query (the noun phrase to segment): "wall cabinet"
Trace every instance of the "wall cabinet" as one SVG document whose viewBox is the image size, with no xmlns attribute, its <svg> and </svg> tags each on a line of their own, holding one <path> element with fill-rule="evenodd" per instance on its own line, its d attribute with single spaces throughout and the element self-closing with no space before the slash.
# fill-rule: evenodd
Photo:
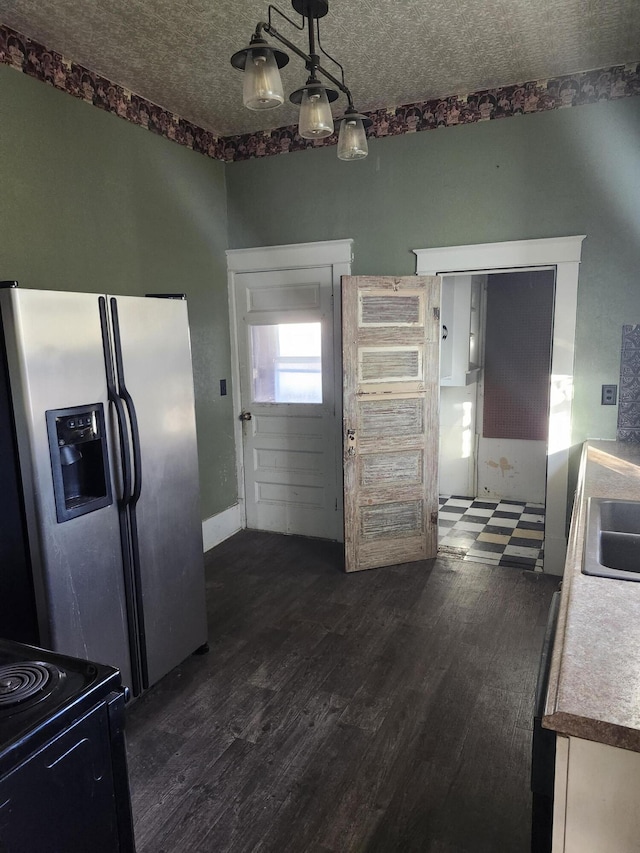
<svg viewBox="0 0 640 853">
<path fill-rule="evenodd" d="M 444 386 L 464 386 L 477 381 L 480 372 L 481 358 L 481 335 L 482 329 L 481 308 L 483 285 L 486 276 L 470 275 L 443 276 L 441 298 L 441 314 L 442 334 L 440 356 L 440 384 Z"/>
</svg>

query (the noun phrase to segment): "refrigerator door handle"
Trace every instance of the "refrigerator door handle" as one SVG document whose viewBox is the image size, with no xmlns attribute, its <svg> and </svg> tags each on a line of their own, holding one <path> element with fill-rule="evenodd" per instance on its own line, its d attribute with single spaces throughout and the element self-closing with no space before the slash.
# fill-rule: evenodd
<svg viewBox="0 0 640 853">
<path fill-rule="evenodd" d="M 105 297 L 100 296 L 99 301 L 99 307 L 108 396 L 109 401 L 113 404 L 117 418 L 122 474 L 122 496 L 120 500 L 120 505 L 125 506 L 130 502 L 132 495 L 132 472 L 130 447 L 127 438 L 124 407 L 116 389 L 113 362 L 110 349 L 106 303 Z"/>
<path fill-rule="evenodd" d="M 118 396 L 123 401 L 127 411 L 131 428 L 131 432 L 133 455 L 133 464 L 135 477 L 130 499 L 132 507 L 138 502 L 141 493 L 142 479 L 141 449 L 138 422 L 135 406 L 132 398 L 126 386 L 124 371 L 118 314 L 117 301 L 113 296 L 110 301 L 112 324 L 114 335 L 115 366 L 117 379 Z"/>
<path fill-rule="evenodd" d="M 119 396 L 126 407 L 131 428 L 135 478 L 128 508 L 130 527 L 130 536 L 136 607 L 136 614 L 140 654 L 139 659 L 143 689 L 149 686 L 148 664 L 146 652 L 146 637 L 142 591 L 139 544 L 136 506 L 140 497 L 142 481 L 141 446 L 136 410 L 131 396 L 126 386 L 118 312 L 117 299 L 111 296 L 110 301 L 111 318 L 114 340 L 115 364 Z"/>
<path fill-rule="evenodd" d="M 119 502 L 120 535 L 125 584 L 125 593 L 127 609 L 127 618 L 133 694 L 137 697 L 142 691 L 142 655 L 140 647 L 139 613 L 138 598 L 135 579 L 136 575 L 132 568 L 135 559 L 133 552 L 135 547 L 130 529 L 128 508 L 132 497 L 132 479 L 131 458 L 124 407 L 116 387 L 114 367 L 110 344 L 106 301 L 105 297 L 99 296 L 99 307 L 104 357 L 109 401 L 113 403 L 117 415 L 122 474 L 123 497 Z"/>
</svg>

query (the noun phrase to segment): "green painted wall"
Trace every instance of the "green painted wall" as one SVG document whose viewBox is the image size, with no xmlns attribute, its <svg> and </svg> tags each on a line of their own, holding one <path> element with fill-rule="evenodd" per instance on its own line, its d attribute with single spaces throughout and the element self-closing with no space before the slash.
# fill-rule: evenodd
<svg viewBox="0 0 640 853">
<path fill-rule="evenodd" d="M 226 270 L 227 222 L 224 166 L 29 78 L 5 66 L 0 66 L 0 279 L 16 279 L 24 287 L 139 295 L 148 292 L 186 292 L 189 305 L 197 411 L 203 519 L 237 502 L 231 395 L 219 397 L 219 378 L 226 378 L 231 392 Z"/>
<path fill-rule="evenodd" d="M 618 383 L 622 324 L 640 322 L 640 97 L 613 102 L 371 141 L 369 158 L 352 164 L 338 161 L 333 147 L 228 165 L 227 171 L 230 246 L 234 248 L 352 237 L 354 241 L 354 274 L 411 274 L 416 271 L 412 249 L 442 246 L 585 234 L 578 299 L 573 440 L 577 443 L 588 437 L 615 438 L 617 407 L 600 407 L 600 384 Z"/>
<path fill-rule="evenodd" d="M 573 439 L 615 436 L 617 408 L 600 406 L 600 384 L 618 382 L 621 324 L 640 320 L 640 98 L 372 141 L 369 159 L 354 164 L 338 162 L 333 147 L 224 166 L 103 112 L 4 66 L 0 66 L 0 185 L 1 189 L 0 278 L 20 280 L 21 286 L 137 294 L 155 290 L 187 292 L 191 324 L 200 454 L 203 518 L 232 506 L 237 500 L 230 365 L 225 249 L 350 237 L 354 238 L 354 273 L 413 274 L 415 267 L 413 248 L 580 234 L 585 234 L 579 290 Z M 229 396 L 219 397 L 220 378 L 228 379 Z"/>
</svg>

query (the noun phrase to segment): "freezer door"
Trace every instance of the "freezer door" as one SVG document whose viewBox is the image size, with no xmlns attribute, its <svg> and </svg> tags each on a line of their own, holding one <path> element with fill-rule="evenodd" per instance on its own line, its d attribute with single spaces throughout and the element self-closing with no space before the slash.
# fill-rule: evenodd
<svg viewBox="0 0 640 853">
<path fill-rule="evenodd" d="M 114 467 L 116 451 L 107 425 L 108 478 L 113 488 L 113 501 L 62 523 L 57 519 L 46 411 L 82 408 L 83 412 L 102 407 L 109 422 L 103 347 L 97 295 L 17 289 L 0 292 L 27 521 L 34 585 L 37 599 L 40 643 L 58 652 L 119 667 L 125 684 L 132 685 L 117 502 L 118 487 Z M 74 450 L 64 461 L 74 463 Z"/>
<path fill-rule="evenodd" d="M 131 431 L 133 444 L 139 434 L 140 458 L 134 468 L 133 493 L 139 497 L 132 513 L 132 535 L 137 542 L 139 599 L 141 606 L 139 617 L 142 640 L 144 686 L 151 685 L 207 641 L 202 537 L 191 354 L 186 302 L 182 300 L 134 297 L 108 297 L 111 319 L 118 318 L 114 331 L 114 349 L 119 336 L 122 353 L 122 369 L 125 386 L 135 408 Z"/>
</svg>

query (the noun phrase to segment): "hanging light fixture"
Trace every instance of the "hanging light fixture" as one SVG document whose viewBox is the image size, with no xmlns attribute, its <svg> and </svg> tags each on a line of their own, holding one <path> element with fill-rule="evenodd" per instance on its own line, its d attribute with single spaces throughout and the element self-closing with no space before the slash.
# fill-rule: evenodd
<svg viewBox="0 0 640 853">
<path fill-rule="evenodd" d="M 313 139 L 325 138 L 334 132 L 334 125 L 331 111 L 330 102 L 338 98 L 338 92 L 326 87 L 312 75 L 304 87 L 292 93 L 289 100 L 300 106 L 298 133 L 304 138 Z"/>
<path fill-rule="evenodd" d="M 326 52 L 320 43 L 319 20 L 328 13 L 328 0 L 291 0 L 294 10 L 302 16 L 302 23 L 298 24 L 271 4 L 268 8 L 268 22 L 258 22 L 249 46 L 233 54 L 230 62 L 235 68 L 244 72 L 243 101 L 246 107 L 253 110 L 271 109 L 284 103 L 284 96 L 279 70 L 290 61 L 287 53 L 268 44 L 262 34 L 266 32 L 302 59 L 309 74 L 305 85 L 291 94 L 289 100 L 300 107 L 298 133 L 305 139 L 320 139 L 330 136 L 335 130 L 330 106 L 342 93 L 347 97 L 348 105 L 344 115 L 339 120 L 338 159 L 353 160 L 365 158 L 368 152 L 366 129 L 372 124 L 371 120 L 355 110 L 350 92 L 344 81 L 344 70 L 341 64 Z M 299 30 L 307 29 L 309 49 L 308 55 L 276 30 L 271 21 L 272 10 Z M 320 57 L 316 50 L 316 43 L 319 50 L 340 69 L 340 80 L 320 65 Z M 318 78 L 318 74 L 333 83 L 339 91 L 327 86 Z"/>
<path fill-rule="evenodd" d="M 337 155 L 339 159 L 347 161 L 361 159 L 367 156 L 368 150 L 366 130 L 372 123 L 371 119 L 357 112 L 354 106 L 350 103 L 343 117 L 339 120 L 340 124 Z"/>
<path fill-rule="evenodd" d="M 233 66 L 244 72 L 243 101 L 245 107 L 254 110 L 270 109 L 281 105 L 284 101 L 283 86 L 278 70 L 289 62 L 289 56 L 283 51 L 271 47 L 261 35 L 257 32 L 252 36 L 250 46 L 234 54 L 231 60 Z"/>
</svg>

